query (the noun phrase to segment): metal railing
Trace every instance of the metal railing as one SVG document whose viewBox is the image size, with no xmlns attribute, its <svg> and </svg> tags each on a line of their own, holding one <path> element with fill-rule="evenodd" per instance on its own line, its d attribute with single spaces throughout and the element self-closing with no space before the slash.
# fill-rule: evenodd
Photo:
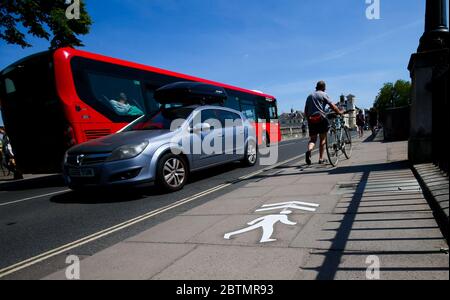
<svg viewBox="0 0 450 300">
<path fill-rule="evenodd" d="M 281 133 L 282 137 L 303 137 L 307 136 L 308 131 L 307 129 L 304 133 L 302 127 L 294 126 L 292 127 L 281 127 Z"/>
</svg>

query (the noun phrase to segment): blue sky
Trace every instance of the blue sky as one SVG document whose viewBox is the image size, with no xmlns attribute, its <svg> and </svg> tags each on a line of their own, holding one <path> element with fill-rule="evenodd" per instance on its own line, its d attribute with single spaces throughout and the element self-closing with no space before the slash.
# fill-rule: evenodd
<svg viewBox="0 0 450 300">
<path fill-rule="evenodd" d="M 86 45 L 85 50 L 193 75 L 250 89 L 257 89 L 278 97 L 280 111 L 285 112 L 292 108 L 303 110 L 305 100 L 319 79 L 327 81 L 329 94 L 336 101 L 341 93 L 357 95 L 359 106 L 370 107 L 380 87 L 385 82 L 401 79 L 409 80 L 407 66 L 411 53 L 415 52 L 423 29 L 425 4 L 423 0 L 381 0 L 381 20 L 368 20 L 365 13 L 367 5 L 365 0 L 161 0 L 87 0 L 88 10 L 94 22 L 90 35 L 81 38 Z M 29 38 L 34 48 L 24 49 L 0 41 L 0 69 L 29 54 L 48 48 L 48 42 Z"/>
</svg>

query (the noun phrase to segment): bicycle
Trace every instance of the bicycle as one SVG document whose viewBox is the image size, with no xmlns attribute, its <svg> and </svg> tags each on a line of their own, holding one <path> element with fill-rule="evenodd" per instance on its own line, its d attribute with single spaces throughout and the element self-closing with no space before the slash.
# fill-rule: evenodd
<svg viewBox="0 0 450 300">
<path fill-rule="evenodd" d="M 335 168 L 338 164 L 341 151 L 347 159 L 350 159 L 352 154 L 352 139 L 349 127 L 345 123 L 344 115 L 349 113 L 354 110 L 345 111 L 343 115 L 339 115 L 335 113 L 330 113 L 326 116 L 330 122 L 331 127 L 327 135 L 326 143 L 326 147 L 328 159 L 331 165 Z"/>
</svg>

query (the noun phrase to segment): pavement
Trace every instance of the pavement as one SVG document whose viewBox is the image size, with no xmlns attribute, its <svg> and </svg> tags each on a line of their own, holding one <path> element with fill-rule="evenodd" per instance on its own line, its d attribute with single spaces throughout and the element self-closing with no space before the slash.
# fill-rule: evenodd
<svg viewBox="0 0 450 300">
<path fill-rule="evenodd" d="M 82 257 L 80 268 L 81 279 L 120 279 L 235 280 L 350 279 L 354 280 L 377 279 L 449 279 L 449 257 L 445 250 L 448 246 L 418 183 L 407 161 L 407 142 L 385 143 L 376 139 L 355 143 L 353 157 L 349 160 L 342 160 L 336 169 L 326 165 L 306 166 L 301 158 L 246 179 L 233 189 L 227 190 L 200 204 L 181 211 L 167 219 L 94 254 Z M 65 279 L 65 268 L 43 278 L 48 280 Z M 225 239 L 226 234 L 247 228 L 253 225 L 261 227 Z M 261 243 L 263 226 L 272 241 Z M 271 235 L 269 226 L 276 221 Z"/>
<path fill-rule="evenodd" d="M 100 251 L 138 234 L 195 207 L 199 206 L 221 195 L 232 191 L 246 184 L 246 179 L 252 175 L 263 172 L 278 165 L 267 166 L 258 164 L 252 167 L 245 167 L 238 163 L 231 163 L 201 172 L 193 173 L 188 183 L 183 190 L 171 194 L 164 193 L 153 187 L 142 189 L 129 189 L 121 191 L 91 191 L 87 193 L 76 193 L 67 189 L 61 176 L 56 175 L 37 177 L 31 176 L 24 180 L 0 182 L 0 279 L 35 279 L 44 277 L 66 266 L 66 254 L 70 253 L 82 258 L 89 257 Z M 282 164 L 302 155 L 307 143 L 306 138 L 280 142 L 279 148 L 278 163 Z"/>
</svg>

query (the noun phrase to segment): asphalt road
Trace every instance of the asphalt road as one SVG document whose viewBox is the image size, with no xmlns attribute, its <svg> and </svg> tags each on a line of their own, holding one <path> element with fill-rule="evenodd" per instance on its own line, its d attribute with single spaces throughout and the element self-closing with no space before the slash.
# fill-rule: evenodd
<svg viewBox="0 0 450 300">
<path fill-rule="evenodd" d="M 186 198 L 229 182 L 235 182 L 218 191 L 210 193 L 192 201 L 150 218 L 60 254 L 38 262 L 34 260 L 32 265 L 9 274 L 1 279 L 37 279 L 64 267 L 67 254 L 75 254 L 82 258 L 93 254 L 103 249 L 149 228 L 195 206 L 200 205 L 214 198 L 218 195 L 234 189 L 245 183 L 245 180 L 236 180 L 268 166 L 257 165 L 248 169 L 235 162 L 227 165 L 192 174 L 189 184 L 181 191 L 170 194 L 163 194 L 156 188 L 138 189 L 134 191 L 80 194 L 67 190 L 59 176 L 53 176 L 11 184 L 0 184 L 0 270 L 60 247 L 147 213 L 167 206 Z M 306 139 L 283 141 L 279 148 L 279 163 L 305 153 Z"/>
</svg>

